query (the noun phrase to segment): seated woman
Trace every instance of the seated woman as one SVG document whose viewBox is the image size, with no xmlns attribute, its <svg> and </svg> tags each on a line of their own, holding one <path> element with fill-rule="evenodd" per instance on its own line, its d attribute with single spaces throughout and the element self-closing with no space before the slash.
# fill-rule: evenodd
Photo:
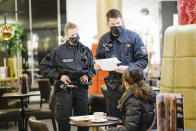
<svg viewBox="0 0 196 131">
<path fill-rule="evenodd" d="M 131 66 L 127 71 L 123 73 L 122 77 L 122 81 L 126 89 L 124 93 L 119 101 L 118 110 L 119 108 L 122 114 L 122 125 L 119 125 L 115 128 L 111 128 L 107 130 L 111 131 L 146 131 L 152 125 L 154 118 L 154 108 L 153 104 L 155 100 L 154 95 L 153 97 L 152 89 L 148 86 L 146 84 L 144 80 L 143 71 L 143 70 L 138 67 L 134 66 Z"/>
</svg>

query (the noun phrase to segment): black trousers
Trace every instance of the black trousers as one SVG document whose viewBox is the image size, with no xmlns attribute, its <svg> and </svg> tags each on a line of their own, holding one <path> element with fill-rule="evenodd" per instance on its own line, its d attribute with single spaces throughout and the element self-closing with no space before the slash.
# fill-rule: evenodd
<svg viewBox="0 0 196 131">
<path fill-rule="evenodd" d="M 79 87 L 75 89 L 68 89 L 67 87 L 67 90 L 60 89 L 57 93 L 56 91 L 56 103 L 55 112 L 54 114 L 56 119 L 58 123 L 58 125 L 59 131 L 70 131 L 69 117 L 72 116 L 72 109 L 75 116 L 86 115 L 88 115 L 88 90 L 82 87 Z M 88 128 L 80 127 L 78 127 L 78 131 L 88 131 Z"/>
</svg>

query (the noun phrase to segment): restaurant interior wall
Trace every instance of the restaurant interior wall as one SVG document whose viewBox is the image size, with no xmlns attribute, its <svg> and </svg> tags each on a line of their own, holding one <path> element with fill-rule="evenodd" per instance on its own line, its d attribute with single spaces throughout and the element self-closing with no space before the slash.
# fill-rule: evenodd
<svg viewBox="0 0 196 131">
<path fill-rule="evenodd" d="M 83 44 L 87 46 L 91 49 L 92 43 L 97 41 L 96 39 L 97 35 L 96 10 L 96 0 L 80 0 L 82 1 L 76 0 L 67 0 L 67 5 L 66 3 L 67 9 L 67 20 L 68 22 L 72 22 L 74 23 L 78 26 L 79 30 L 80 40 Z"/>
<path fill-rule="evenodd" d="M 174 25 L 174 14 L 177 14 L 177 1 L 162 1 L 160 2 L 161 8 L 161 21 L 162 25 L 161 30 L 162 28 L 161 33 L 163 37 L 167 28 Z M 164 40 L 162 36 L 162 42 L 163 44 L 164 42 L 163 39 Z M 164 45 L 161 45 L 161 50 L 163 46 Z"/>
</svg>

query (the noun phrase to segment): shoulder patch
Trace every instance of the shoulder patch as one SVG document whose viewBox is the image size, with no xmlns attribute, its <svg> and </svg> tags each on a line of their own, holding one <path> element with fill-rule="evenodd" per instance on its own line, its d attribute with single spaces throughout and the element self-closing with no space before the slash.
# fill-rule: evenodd
<svg viewBox="0 0 196 131">
<path fill-rule="evenodd" d="M 143 54 L 147 54 L 147 48 L 143 46 L 142 48 L 141 46 L 141 50 Z"/>
</svg>

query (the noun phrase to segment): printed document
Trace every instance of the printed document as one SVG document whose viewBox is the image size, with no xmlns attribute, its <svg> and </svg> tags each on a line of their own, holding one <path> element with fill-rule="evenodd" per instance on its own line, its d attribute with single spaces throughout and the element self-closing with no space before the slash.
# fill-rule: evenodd
<svg viewBox="0 0 196 131">
<path fill-rule="evenodd" d="M 114 69 L 115 69 L 119 66 L 117 64 L 121 63 L 115 56 L 114 58 L 110 58 L 104 59 L 95 60 L 95 63 L 100 65 L 102 70 L 109 71 L 114 71 Z"/>
</svg>

